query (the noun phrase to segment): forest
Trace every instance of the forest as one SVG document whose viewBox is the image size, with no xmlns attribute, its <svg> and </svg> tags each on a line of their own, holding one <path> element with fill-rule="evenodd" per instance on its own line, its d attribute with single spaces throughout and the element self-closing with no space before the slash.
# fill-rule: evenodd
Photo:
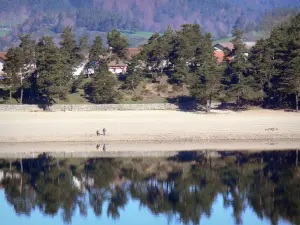
<svg viewBox="0 0 300 225">
<path fill-rule="evenodd" d="M 18 44 L 18 35 L 22 35 L 28 33 L 32 33 L 35 40 L 39 39 L 41 35 L 48 36 L 51 34 L 56 39 L 62 31 L 64 27 L 68 26 L 72 27 L 76 35 L 84 33 L 91 39 L 95 37 L 94 32 L 102 33 L 108 32 L 115 28 L 124 31 L 134 33 L 135 31 L 160 32 L 164 32 L 169 25 L 174 29 L 180 29 L 181 24 L 188 23 L 196 23 L 200 25 L 204 32 L 210 32 L 215 39 L 227 38 L 230 34 L 233 27 L 242 30 L 249 35 L 250 40 L 265 35 L 260 32 L 268 32 L 271 26 L 278 21 L 282 21 L 285 17 L 300 11 L 299 10 L 300 5 L 299 1 L 289 0 L 284 1 L 278 0 L 267 1 L 263 0 L 256 0 L 255 3 L 251 0 L 234 1 L 218 0 L 206 1 L 208 0 L 191 0 L 187 1 L 177 0 L 160 0 L 152 1 L 130 0 L 116 0 L 112 1 L 106 0 L 89 0 L 85 1 L 79 0 L 65 0 L 61 1 L 49 0 L 26 0 L 22 1 L 18 0 L 0 0 L 0 27 L 1 31 L 0 48 L 5 50 L 12 45 Z M 137 34 L 132 37 L 131 44 L 135 47 L 146 41 L 144 37 Z M 252 31 L 256 35 L 251 35 Z"/>
<path fill-rule="evenodd" d="M 243 42 L 243 32 L 238 30 L 233 31 L 233 51 L 226 54 L 231 60 L 225 60 L 222 64 L 218 64 L 212 46 L 212 38 L 209 33 L 203 34 L 198 24 L 184 24 L 179 31 L 174 31 L 169 27 L 162 35 L 155 33 L 150 37 L 147 44 L 141 46 L 141 52 L 128 61 L 128 40 L 116 29 L 108 32 L 107 37 L 109 49 L 104 47 L 101 37 L 97 36 L 91 46 L 87 43 L 87 37 L 83 36 L 78 44 L 70 27 L 64 28 L 59 46 L 54 43 L 51 37 L 42 37 L 37 43 L 27 35 L 20 36 L 20 45 L 9 49 L 4 71 L 8 74 L 2 83 L 6 86 L 5 102 L 15 97 L 21 103 L 57 104 L 62 100 L 66 99 L 69 94 L 76 92 L 80 89 L 84 92 L 83 96 L 90 102 L 99 104 L 106 103 L 116 103 L 123 98 L 125 93 L 130 91 L 133 100 L 143 99 L 147 95 L 146 86 L 154 83 L 158 92 L 165 92 L 168 87 L 172 87 L 172 92 L 177 99 L 176 104 L 181 99 L 191 99 L 196 102 L 196 106 L 203 106 L 206 112 L 210 112 L 212 101 L 219 101 L 223 103 L 232 103 L 235 109 L 239 109 L 245 106 L 256 106 L 268 108 L 291 108 L 298 109 L 300 86 L 300 36 L 299 32 L 300 14 L 285 22 L 273 29 L 269 38 L 259 40 L 253 48 L 247 50 Z M 122 60 L 128 62 L 128 68 L 126 73 L 117 76 L 109 72 L 107 64 L 113 60 Z M 88 61 L 86 67 L 94 69 L 95 73 L 89 77 L 82 75 L 75 78 L 73 74 L 74 68 L 80 64 L 85 57 Z M 185 95 L 179 96 L 183 88 L 189 92 Z M 144 91 L 137 92 L 142 83 Z"/>
<path fill-rule="evenodd" d="M 0 160 L 0 167 L 4 174 L 2 182 L 7 203 L 12 206 L 18 215 L 29 217 L 38 210 L 45 215 L 54 216 L 61 215 L 61 219 L 67 224 L 71 224 L 76 214 L 80 213 L 82 217 L 92 214 L 99 218 L 105 214 L 109 218 L 116 220 L 122 219 L 120 214 L 133 199 L 139 202 L 141 208 L 145 208 L 153 214 L 176 219 L 183 224 L 202 224 L 202 219 L 211 217 L 214 212 L 213 206 L 218 195 L 222 197 L 224 203 L 223 207 L 231 209 L 235 224 L 239 225 L 243 224 L 242 216 L 246 207 L 250 207 L 259 219 L 268 219 L 272 225 L 278 225 L 283 219 L 292 224 L 300 224 L 299 211 L 299 178 L 298 151 L 274 151 L 252 153 L 232 152 L 218 152 L 220 158 L 210 157 L 210 153 L 206 152 L 182 152 L 173 157 L 161 159 L 139 158 L 111 158 L 68 159 L 54 158 L 45 154 L 40 155 L 35 159 Z M 74 180 L 78 181 L 79 185 L 75 184 Z"/>
</svg>

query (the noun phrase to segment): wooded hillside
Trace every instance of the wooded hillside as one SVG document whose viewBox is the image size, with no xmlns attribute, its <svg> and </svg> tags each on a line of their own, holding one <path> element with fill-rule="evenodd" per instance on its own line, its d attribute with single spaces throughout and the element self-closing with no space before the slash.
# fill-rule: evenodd
<svg viewBox="0 0 300 225">
<path fill-rule="evenodd" d="M 18 34 L 31 33 L 36 33 L 38 39 L 40 34 L 53 36 L 57 33 L 61 33 L 64 27 L 69 26 L 73 27 L 76 33 L 88 33 L 89 36 L 96 37 L 90 32 L 107 32 L 115 28 L 126 31 L 134 32 L 138 30 L 140 31 L 163 32 L 169 25 L 174 29 L 180 29 L 180 25 L 186 23 L 196 23 L 200 25 L 205 32 L 211 32 L 215 38 L 225 37 L 231 33 L 233 27 L 244 30 L 246 32 L 261 29 L 260 23 L 265 14 L 271 13 L 272 18 L 276 17 L 272 10 L 276 8 L 280 11 L 292 11 L 300 7 L 300 1 L 294 0 L 285 0 L 287 1 L 275 0 L 270 1 L 262 0 L 243 0 L 239 1 L 213 0 L 209 1 L 205 0 L 191 0 L 187 1 L 179 0 L 158 0 L 154 1 L 134 0 L 116 0 L 112 1 L 108 0 L 63 0 L 59 1 L 53 0 L 0 0 L 0 27 L 1 31 L 0 35 L 10 34 L 0 42 L 0 48 L 10 47 L 10 43 L 16 43 Z M 135 41 L 130 45 L 137 45 L 145 40 L 136 34 Z"/>
</svg>

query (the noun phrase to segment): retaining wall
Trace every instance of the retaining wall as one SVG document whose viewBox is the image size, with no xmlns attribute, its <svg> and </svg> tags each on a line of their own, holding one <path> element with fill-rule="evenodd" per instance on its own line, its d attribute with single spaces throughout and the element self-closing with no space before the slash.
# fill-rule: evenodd
<svg viewBox="0 0 300 225">
<path fill-rule="evenodd" d="M 179 107 L 173 104 L 166 103 L 164 104 L 102 104 L 98 105 L 94 104 L 83 104 L 69 105 L 71 104 L 65 105 L 54 105 L 50 106 L 50 111 L 112 111 L 145 110 L 177 110 L 178 108 Z M 34 105 L 8 105 L 2 104 L 4 105 L 0 105 L 0 111 L 21 111 L 32 112 L 43 111 L 44 106 Z"/>
</svg>

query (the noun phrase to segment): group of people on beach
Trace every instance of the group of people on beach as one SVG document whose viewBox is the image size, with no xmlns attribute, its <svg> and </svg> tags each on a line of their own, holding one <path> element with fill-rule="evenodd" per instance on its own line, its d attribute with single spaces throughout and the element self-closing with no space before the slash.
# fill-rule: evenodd
<svg viewBox="0 0 300 225">
<path fill-rule="evenodd" d="M 106 136 L 106 128 L 103 128 L 102 132 L 103 131 L 102 135 L 103 133 L 103 136 Z M 98 129 L 96 132 L 97 137 L 98 136 L 100 136 L 101 135 Z"/>
</svg>

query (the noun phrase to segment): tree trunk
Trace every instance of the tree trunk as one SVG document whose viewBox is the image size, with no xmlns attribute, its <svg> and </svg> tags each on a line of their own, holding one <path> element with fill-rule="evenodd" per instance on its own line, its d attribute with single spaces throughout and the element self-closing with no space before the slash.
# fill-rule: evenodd
<svg viewBox="0 0 300 225">
<path fill-rule="evenodd" d="M 211 110 L 212 100 L 212 96 L 210 96 L 209 99 L 209 113 Z"/>
<path fill-rule="evenodd" d="M 20 104 L 23 104 L 23 88 L 21 88 L 21 93 L 20 100 Z"/>
<path fill-rule="evenodd" d="M 297 113 L 298 111 L 298 93 L 296 93 L 295 96 L 296 110 Z"/>
<path fill-rule="evenodd" d="M 271 107 L 270 106 L 270 102 L 271 94 L 271 85 L 269 81 L 268 84 L 268 92 L 267 105 L 268 103 L 267 108 Z"/>
<path fill-rule="evenodd" d="M 237 94 L 236 105 L 236 109 L 239 109 L 240 101 L 240 92 L 238 89 Z"/>
<path fill-rule="evenodd" d="M 132 90 L 134 93 L 135 94 L 136 94 L 134 86 L 134 80 L 132 78 L 131 84 Z"/>
<path fill-rule="evenodd" d="M 9 97 L 10 101 L 12 97 L 12 92 L 13 91 L 9 90 Z"/>
<path fill-rule="evenodd" d="M 30 98 L 32 104 L 33 102 L 33 96 L 32 83 L 30 83 Z"/>
<path fill-rule="evenodd" d="M 23 84 L 23 78 L 22 75 L 20 79 L 21 89 L 21 93 L 20 100 L 20 104 L 23 104 L 23 86 L 22 88 Z"/>
<path fill-rule="evenodd" d="M 206 113 L 209 113 L 209 100 L 207 98 L 206 103 Z"/>
</svg>

